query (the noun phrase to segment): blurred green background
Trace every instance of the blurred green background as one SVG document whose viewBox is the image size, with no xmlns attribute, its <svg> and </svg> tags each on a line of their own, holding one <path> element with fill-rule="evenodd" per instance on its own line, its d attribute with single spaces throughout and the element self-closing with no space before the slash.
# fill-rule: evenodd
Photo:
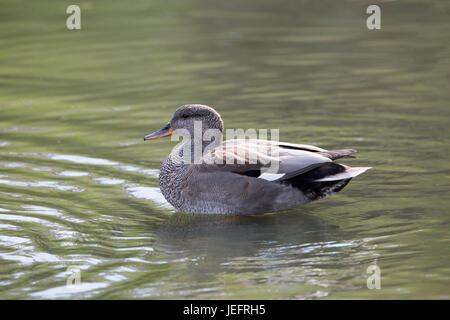
<svg viewBox="0 0 450 320">
<path fill-rule="evenodd" d="M 310 0 L 206 1 L 22 1 L 0 1 L 0 299 L 82 298 L 301 299 L 320 298 L 343 299 L 450 299 L 449 239 L 449 134 L 450 6 L 448 1 L 314 1 Z M 215 107 L 228 128 L 280 128 L 280 140 L 312 144 L 325 148 L 356 148 L 359 152 L 357 159 L 344 160 L 347 165 L 375 167 L 350 183 L 344 191 L 328 199 L 282 213 L 246 217 L 202 216 L 174 212 L 158 191 L 157 170 L 175 143 L 167 139 L 143 144 L 142 137 L 164 125 L 179 105 L 198 102 Z M 370 3 L 381 6 L 381 30 L 367 30 L 365 10 Z M 66 30 L 66 8 L 73 3 L 81 6 L 81 30 Z M 381 290 L 367 290 L 367 266 L 375 264 L 381 268 Z M 66 286 L 69 265 L 82 269 L 79 287 Z"/>
</svg>

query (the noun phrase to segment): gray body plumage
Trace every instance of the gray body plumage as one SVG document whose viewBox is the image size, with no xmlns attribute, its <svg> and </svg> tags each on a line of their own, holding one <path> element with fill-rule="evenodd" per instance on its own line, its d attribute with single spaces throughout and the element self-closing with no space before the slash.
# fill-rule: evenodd
<svg viewBox="0 0 450 320">
<path fill-rule="evenodd" d="M 289 209 L 310 201 L 301 191 L 291 186 L 272 182 L 262 179 L 237 174 L 227 171 L 215 171 L 206 169 L 199 165 L 188 165 L 177 162 L 174 158 L 178 158 L 176 154 L 180 150 L 176 150 L 165 160 L 160 170 L 159 181 L 161 191 L 166 200 L 178 210 L 185 212 L 196 213 L 227 214 L 253 214 L 279 211 Z"/>
</svg>

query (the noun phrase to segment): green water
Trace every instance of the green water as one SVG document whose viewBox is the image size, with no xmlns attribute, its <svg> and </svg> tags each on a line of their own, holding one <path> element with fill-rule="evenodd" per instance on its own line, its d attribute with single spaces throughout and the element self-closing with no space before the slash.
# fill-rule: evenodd
<svg viewBox="0 0 450 320">
<path fill-rule="evenodd" d="M 107 298 L 301 299 L 305 298 L 346 299 L 450 299 L 449 133 L 450 7 L 447 1 L 396 1 L 379 3 L 382 10 L 382 30 L 366 29 L 366 1 L 132 1 L 81 1 L 81 30 L 68 31 L 65 26 L 67 1 L 1 1 L 0 6 L 0 299 Z M 374 167 L 333 197 L 286 212 L 256 216 L 237 217 L 188 215 L 171 210 L 158 191 L 157 172 L 163 160 L 175 144 L 169 139 L 143 143 L 142 137 L 164 125 L 179 104 L 201 103 L 213 106 L 221 113 L 227 128 L 280 128 L 280 140 L 332 148 L 358 148 L 358 158 L 342 161 L 348 165 Z M 367 267 L 375 264 L 381 269 L 381 289 L 367 289 Z M 77 286 L 66 286 L 70 266 L 81 269 L 81 283 Z"/>
</svg>

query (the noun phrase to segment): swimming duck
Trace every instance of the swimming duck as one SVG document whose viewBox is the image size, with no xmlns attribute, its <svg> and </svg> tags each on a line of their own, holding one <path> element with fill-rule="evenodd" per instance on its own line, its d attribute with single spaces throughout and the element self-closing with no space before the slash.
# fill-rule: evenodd
<svg viewBox="0 0 450 320">
<path fill-rule="evenodd" d="M 161 191 L 166 200 L 178 210 L 189 213 L 232 214 L 257 214 L 287 210 L 315 200 L 324 198 L 343 189 L 351 180 L 371 167 L 349 167 L 332 161 L 340 158 L 349 157 L 357 151 L 352 149 L 334 150 L 329 151 L 315 146 L 258 139 L 235 139 L 223 141 L 222 136 L 224 128 L 220 115 L 211 107 L 198 104 L 182 105 L 176 110 L 168 124 L 158 131 L 145 136 L 143 140 L 152 140 L 175 134 L 184 139 L 174 148 L 162 165 L 159 176 L 159 183 Z"/>
</svg>

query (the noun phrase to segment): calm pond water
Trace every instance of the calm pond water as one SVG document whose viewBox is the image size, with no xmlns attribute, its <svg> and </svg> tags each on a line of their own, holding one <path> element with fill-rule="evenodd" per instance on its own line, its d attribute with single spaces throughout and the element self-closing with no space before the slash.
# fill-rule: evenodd
<svg viewBox="0 0 450 320">
<path fill-rule="evenodd" d="M 450 298 L 449 131 L 450 10 L 449 1 L 404 1 L 382 2 L 382 30 L 371 31 L 366 28 L 366 1 L 133 1 L 133 6 L 121 1 L 80 1 L 82 30 L 68 31 L 65 26 L 67 1 L 0 1 L 0 299 L 84 298 L 305 299 L 383 299 Z M 142 136 L 163 126 L 177 107 L 190 102 L 212 105 L 220 112 L 228 128 L 280 128 L 280 140 L 332 148 L 358 148 L 357 158 L 341 161 L 348 165 L 374 167 L 333 197 L 282 213 L 240 217 L 181 214 L 173 210 L 159 193 L 157 177 L 160 164 L 176 143 L 169 139 L 143 143 Z M 381 271 L 381 290 L 367 289 L 368 266 L 377 265 Z M 75 267 L 81 270 L 80 286 L 65 286 Z"/>
</svg>

